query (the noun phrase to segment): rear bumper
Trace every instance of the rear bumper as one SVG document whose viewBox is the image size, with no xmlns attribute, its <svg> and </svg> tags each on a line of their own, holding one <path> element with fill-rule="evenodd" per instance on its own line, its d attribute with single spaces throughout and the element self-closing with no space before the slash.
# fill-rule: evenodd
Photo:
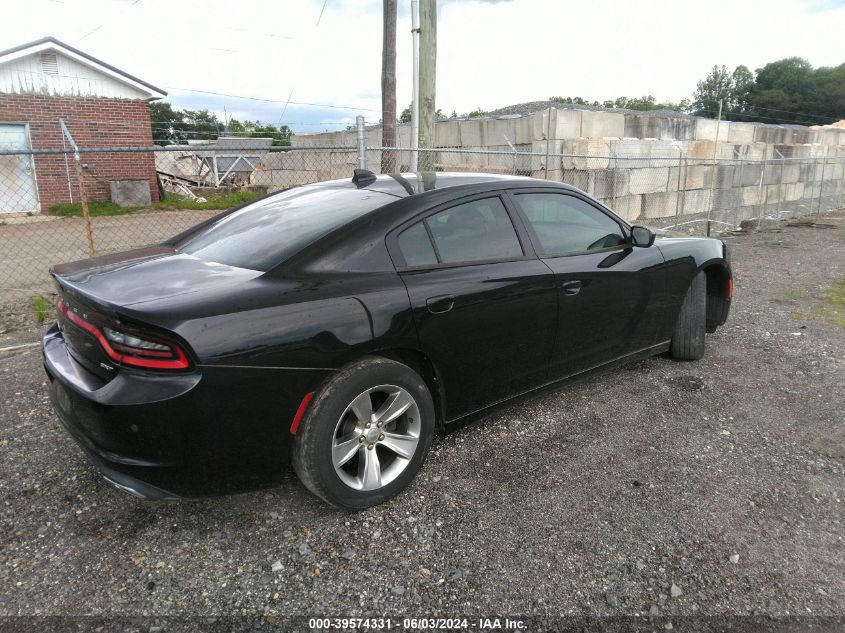
<svg viewBox="0 0 845 633">
<path fill-rule="evenodd" d="M 135 495 L 152 499 L 189 498 L 246 491 L 279 483 L 287 470 L 289 451 L 289 427 L 303 394 L 314 389 L 325 376 L 317 371 L 201 367 L 192 372 L 167 374 L 121 369 L 113 379 L 105 383 L 71 358 L 61 332 L 54 327 L 43 338 L 44 365 L 50 381 L 50 399 L 62 424 L 100 470 L 107 482 Z"/>
</svg>

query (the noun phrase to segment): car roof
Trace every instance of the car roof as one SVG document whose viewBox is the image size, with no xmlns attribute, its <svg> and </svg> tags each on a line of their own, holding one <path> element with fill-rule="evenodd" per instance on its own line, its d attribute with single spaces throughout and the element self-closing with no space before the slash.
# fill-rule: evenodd
<svg viewBox="0 0 845 633">
<path fill-rule="evenodd" d="M 311 270 L 341 270 L 349 272 L 391 272 L 395 270 L 385 247 L 384 237 L 392 228 L 412 219 L 427 209 L 468 196 L 509 189 L 530 188 L 558 189 L 579 192 L 576 188 L 563 183 L 513 175 L 458 172 L 438 172 L 408 173 L 378 176 L 366 170 L 357 170 L 354 178 L 322 182 L 304 186 L 315 192 L 328 190 L 365 191 L 393 197 L 391 202 L 373 205 L 373 210 L 340 226 L 308 246 L 275 269 L 278 274 L 304 268 Z"/>
<path fill-rule="evenodd" d="M 444 172 L 402 173 L 378 175 L 364 170 L 356 170 L 356 177 L 329 181 L 307 185 L 311 189 L 364 189 L 401 198 L 406 198 L 428 192 L 459 187 L 471 187 L 475 185 L 490 185 L 497 188 L 527 186 L 542 184 L 553 187 L 575 190 L 576 189 L 563 183 L 516 175 L 466 172 Z"/>
</svg>

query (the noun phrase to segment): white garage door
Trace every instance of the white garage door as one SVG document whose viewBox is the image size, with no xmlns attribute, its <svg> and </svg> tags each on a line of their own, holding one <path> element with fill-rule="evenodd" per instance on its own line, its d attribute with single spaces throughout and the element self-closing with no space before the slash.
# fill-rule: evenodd
<svg viewBox="0 0 845 633">
<path fill-rule="evenodd" d="M 39 212 L 40 208 L 38 201 L 34 172 L 34 160 L 32 155 L 0 155 L 0 213 Z M 0 123 L 0 150 L 29 150 L 29 140 L 26 126 L 21 124 Z"/>
</svg>

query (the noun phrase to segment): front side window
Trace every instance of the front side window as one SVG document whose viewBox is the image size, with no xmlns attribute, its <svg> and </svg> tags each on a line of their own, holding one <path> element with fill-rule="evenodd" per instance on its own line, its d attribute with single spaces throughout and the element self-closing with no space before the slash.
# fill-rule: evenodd
<svg viewBox="0 0 845 633">
<path fill-rule="evenodd" d="M 580 198 L 564 194 L 550 193 L 524 193 L 515 196 L 524 213 L 535 232 L 546 256 L 557 256 L 578 253 L 621 245 L 626 241 L 619 224 L 607 215 Z"/>
<path fill-rule="evenodd" d="M 433 215 L 405 230 L 398 236 L 398 245 L 408 267 L 418 266 L 511 259 L 524 254 L 510 218 L 500 198 L 494 197 L 461 204 Z"/>
</svg>

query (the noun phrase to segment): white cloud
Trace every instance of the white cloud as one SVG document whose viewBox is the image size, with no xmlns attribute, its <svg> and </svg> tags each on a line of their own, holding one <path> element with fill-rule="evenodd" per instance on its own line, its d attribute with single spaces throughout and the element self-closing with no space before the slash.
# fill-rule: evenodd
<svg viewBox="0 0 845 633">
<path fill-rule="evenodd" d="M 438 28 L 438 106 L 446 112 L 495 107 L 557 95 L 602 99 L 652 94 L 661 100 L 678 100 L 691 95 L 696 83 L 714 64 L 759 66 L 786 56 L 801 55 L 817 66 L 842 64 L 841 32 L 845 32 L 845 9 L 840 2 L 771 1 L 767 3 L 714 1 L 705 5 L 668 0 L 615 2 L 604 0 L 580 3 L 535 0 L 489 1 L 440 0 Z M 221 0 L 193 2 L 78 0 L 39 0 L 5 5 L 0 39 L 7 47 L 50 34 L 171 92 L 173 102 L 208 107 L 222 113 L 223 104 L 236 116 L 276 123 L 287 100 L 354 107 L 350 111 L 290 104 L 283 119 L 301 131 L 346 125 L 360 112 L 371 121 L 379 120 L 380 103 L 381 2 L 328 1 L 318 28 L 316 24 L 323 0 L 280 2 L 232 2 Z M 397 55 L 397 104 L 401 111 L 411 100 L 410 0 L 400 0 Z M 259 97 L 280 103 L 224 99 L 202 94 L 187 95 L 177 88 Z"/>
</svg>

